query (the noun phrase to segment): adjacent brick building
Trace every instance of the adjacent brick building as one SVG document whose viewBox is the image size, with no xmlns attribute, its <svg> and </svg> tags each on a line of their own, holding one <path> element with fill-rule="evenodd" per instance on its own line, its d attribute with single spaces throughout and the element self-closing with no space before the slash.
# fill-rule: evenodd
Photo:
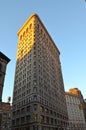
<svg viewBox="0 0 86 130">
<path fill-rule="evenodd" d="M 1 107 L 2 105 L 1 111 L 2 109 L 1 115 L 2 113 L 2 118 L 1 123 L 2 121 L 1 125 L 1 129 L 0 130 L 11 130 L 11 116 L 12 108 L 11 104 L 7 102 L 6 104 L 6 102 L 2 102 L 2 103 Z"/>
</svg>

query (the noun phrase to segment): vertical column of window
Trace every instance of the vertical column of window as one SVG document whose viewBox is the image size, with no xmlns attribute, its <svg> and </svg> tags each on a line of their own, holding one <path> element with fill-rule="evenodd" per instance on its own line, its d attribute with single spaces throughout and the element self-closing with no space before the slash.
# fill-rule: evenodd
<svg viewBox="0 0 86 130">
<path fill-rule="evenodd" d="M 37 38 L 36 25 L 34 22 L 34 30 L 33 34 L 34 40 L 33 53 L 33 94 L 34 92 L 33 96 L 33 100 L 35 103 L 38 99 L 37 94 L 37 88 L 38 81 L 37 77 L 38 79 L 37 65 L 37 58 L 38 60 L 37 55 L 37 41 L 38 43 Z M 37 116 L 36 112 L 33 112 L 33 117 L 35 121 L 37 120 Z"/>
<path fill-rule="evenodd" d="M 31 89 L 31 84 L 32 74 L 31 70 L 32 60 L 32 56 L 31 58 L 32 54 L 32 49 L 31 45 L 32 41 L 32 28 L 31 30 L 32 26 L 31 23 L 29 27 L 28 40 L 28 53 L 27 60 L 28 58 L 27 65 L 27 93 L 26 91 L 27 95 L 30 93 Z"/>
<path fill-rule="evenodd" d="M 45 37 L 44 42 L 44 66 L 43 64 L 44 68 L 44 72 L 43 74 L 44 82 L 44 90 L 47 100 L 48 98 L 48 63 L 47 56 L 48 54 L 47 49 L 46 38 L 44 34 L 44 39 Z"/>
<path fill-rule="evenodd" d="M 33 56 L 34 60 L 33 66 L 34 72 L 34 81 L 33 81 L 36 85 L 37 83 L 37 79 L 38 77 L 37 72 L 38 74 L 37 70 L 38 66 L 37 68 L 38 64 L 37 58 L 38 60 L 37 53 L 38 53 L 37 50 L 38 38 L 38 34 L 37 21 L 35 19 L 34 24 L 34 58 Z"/>
<path fill-rule="evenodd" d="M 34 87 L 36 87 L 37 86 L 37 77 L 39 76 L 37 75 L 37 43 L 35 42 L 33 47 L 33 89 L 34 89 Z M 33 91 L 34 91 L 34 90 Z"/>
</svg>

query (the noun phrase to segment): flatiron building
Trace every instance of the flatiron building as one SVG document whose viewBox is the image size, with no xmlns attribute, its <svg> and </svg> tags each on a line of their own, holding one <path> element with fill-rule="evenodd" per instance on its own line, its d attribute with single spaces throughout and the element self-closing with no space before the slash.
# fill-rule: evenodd
<svg viewBox="0 0 86 130">
<path fill-rule="evenodd" d="M 13 98 L 12 119 L 12 130 L 66 130 L 66 129 L 68 125 L 68 120 L 66 103 L 65 96 L 64 87 L 62 75 L 60 59 L 59 60 L 60 53 L 54 42 L 37 14 L 34 14 L 30 16 L 30 17 L 24 24 L 20 29 L 18 32 L 18 45 L 16 63 L 15 77 L 14 84 Z"/>
</svg>

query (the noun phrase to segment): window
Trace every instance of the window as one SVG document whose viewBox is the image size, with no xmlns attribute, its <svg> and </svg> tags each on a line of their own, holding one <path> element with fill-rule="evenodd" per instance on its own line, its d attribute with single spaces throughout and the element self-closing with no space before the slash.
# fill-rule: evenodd
<svg viewBox="0 0 86 130">
<path fill-rule="evenodd" d="M 34 95 L 34 101 L 37 101 L 37 97 L 38 96 Z"/>
<path fill-rule="evenodd" d="M 42 114 L 40 117 L 40 122 L 44 122 L 44 116 Z"/>
<path fill-rule="evenodd" d="M 49 112 L 48 108 L 45 108 L 45 112 L 48 113 L 49 113 Z"/>
<path fill-rule="evenodd" d="M 26 34 L 28 31 L 28 27 L 26 30 Z"/>
<path fill-rule="evenodd" d="M 37 92 L 37 88 L 35 86 L 33 89 L 33 92 Z"/>
<path fill-rule="evenodd" d="M 51 124 L 53 124 L 53 118 L 51 118 Z"/>
<path fill-rule="evenodd" d="M 26 115 L 26 121 L 29 122 L 30 122 L 31 117 L 30 116 L 29 114 L 27 117 Z"/>
<path fill-rule="evenodd" d="M 22 115 L 23 113 L 24 115 L 25 110 L 23 107 L 21 110 Z"/>
<path fill-rule="evenodd" d="M 21 114 L 20 113 L 20 110 L 17 110 L 17 115 Z"/>
<path fill-rule="evenodd" d="M 24 123 L 25 119 L 25 117 L 21 117 L 21 123 Z"/>
<path fill-rule="evenodd" d="M 39 24 L 37 24 L 37 28 L 39 29 Z"/>
<path fill-rule="evenodd" d="M 20 124 L 19 123 L 19 118 L 17 118 L 16 121 L 16 125 Z"/>
<path fill-rule="evenodd" d="M 53 113 L 53 111 L 51 109 L 50 112 L 51 116 Z"/>
<path fill-rule="evenodd" d="M 43 112 L 44 111 L 44 107 L 42 106 L 40 106 L 40 111 Z"/>
<path fill-rule="evenodd" d="M 49 117 L 46 117 L 46 121 L 49 125 Z"/>
<path fill-rule="evenodd" d="M 30 30 L 32 28 L 32 24 L 30 24 Z"/>
<path fill-rule="evenodd" d="M 22 40 L 22 34 L 20 37 L 20 40 Z"/>
<path fill-rule="evenodd" d="M 12 124 L 14 127 L 15 124 L 15 120 L 12 120 Z"/>
<path fill-rule="evenodd" d="M 31 97 L 29 97 L 29 103 L 31 101 Z"/>
<path fill-rule="evenodd" d="M 35 79 L 33 82 L 34 85 L 37 85 L 37 83 Z"/>
<path fill-rule="evenodd" d="M 41 35 L 42 33 L 42 28 L 41 30 Z"/>
<path fill-rule="evenodd" d="M 34 104 L 34 109 L 36 112 L 37 108 L 37 104 Z"/>
<path fill-rule="evenodd" d="M 27 106 L 27 112 L 30 112 L 30 106 Z"/>
<path fill-rule="evenodd" d="M 25 36 L 25 32 L 23 32 L 23 38 Z"/>
</svg>

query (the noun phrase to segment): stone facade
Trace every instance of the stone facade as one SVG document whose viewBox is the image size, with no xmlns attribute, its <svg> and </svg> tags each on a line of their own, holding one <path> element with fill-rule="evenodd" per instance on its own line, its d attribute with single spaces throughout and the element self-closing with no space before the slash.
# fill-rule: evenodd
<svg viewBox="0 0 86 130">
<path fill-rule="evenodd" d="M 58 49 L 40 19 L 36 14 L 33 14 L 25 23 L 18 32 L 18 43 L 17 56 L 16 63 L 15 78 L 14 85 L 13 100 L 12 121 L 12 130 L 66 130 L 68 123 L 68 119 L 66 103 L 65 96 L 64 87 L 61 68 L 61 64 L 59 58 L 60 53 Z"/>
<path fill-rule="evenodd" d="M 66 95 L 67 108 L 68 112 L 69 125 L 69 129 L 72 130 L 86 130 L 85 118 L 84 117 L 83 106 L 82 108 L 83 103 L 82 105 L 81 94 L 80 96 L 78 92 L 80 91 L 76 91 L 76 87 L 75 89 L 70 89 L 70 90 L 68 93 L 67 91 L 65 95 Z"/>
</svg>

